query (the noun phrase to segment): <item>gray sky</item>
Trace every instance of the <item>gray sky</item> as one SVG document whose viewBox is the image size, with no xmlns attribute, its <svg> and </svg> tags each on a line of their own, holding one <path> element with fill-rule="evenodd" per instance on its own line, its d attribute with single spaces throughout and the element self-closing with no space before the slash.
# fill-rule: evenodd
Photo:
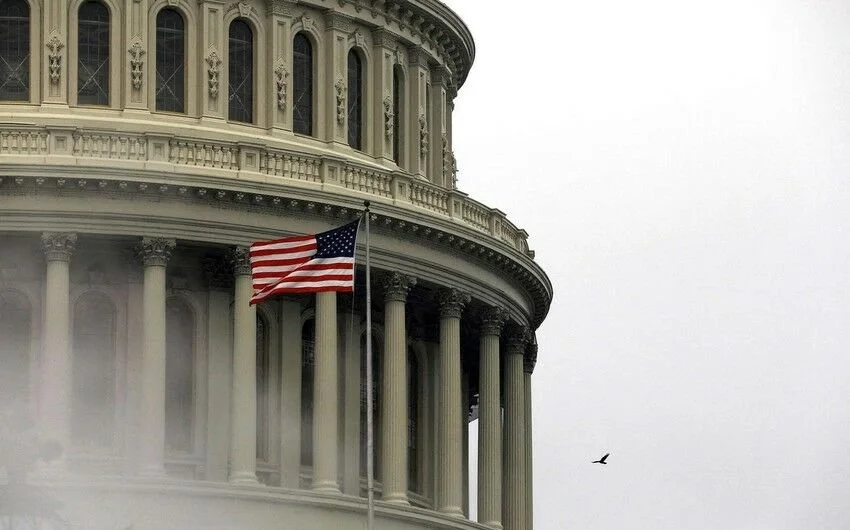
<svg viewBox="0 0 850 530">
<path fill-rule="evenodd" d="M 535 529 L 769 530 L 850 529 L 850 270 L 850 3 L 845 0 L 581 1 L 519 3 L 500 0 L 446 0 L 468 24 L 477 42 L 477 60 L 456 102 L 454 134 L 461 190 L 502 211 L 531 234 L 530 244 L 556 287 L 550 315 L 539 331 L 540 355 L 534 378 Z M 608 467 L 589 462 L 610 451 Z"/>
</svg>

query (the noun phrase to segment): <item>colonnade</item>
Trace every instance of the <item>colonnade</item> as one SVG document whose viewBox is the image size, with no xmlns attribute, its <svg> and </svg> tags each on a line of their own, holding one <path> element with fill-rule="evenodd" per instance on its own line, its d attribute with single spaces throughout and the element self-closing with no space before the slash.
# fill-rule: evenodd
<svg viewBox="0 0 850 530">
<path fill-rule="evenodd" d="M 509 317 L 504 309 L 491 306 L 480 319 L 478 490 L 478 521 L 494 529 L 518 530 L 531 528 L 530 376 L 534 361 L 529 362 L 529 334 L 527 328 L 511 324 L 507 339 L 500 341 Z M 165 478 L 166 267 L 176 244 L 173 239 L 144 238 L 136 248 L 143 267 L 141 390 L 139 425 L 138 475 Z M 438 377 L 440 393 L 436 418 L 436 468 L 434 509 L 449 516 L 464 517 L 464 415 L 461 362 L 461 319 L 471 296 L 457 289 L 447 288 L 438 292 L 439 332 Z M 394 271 L 379 278 L 384 296 L 384 366 L 381 384 L 383 428 L 381 434 L 382 501 L 395 504 L 408 505 L 408 421 L 406 300 L 416 279 Z M 258 484 L 256 468 L 257 397 L 256 386 L 256 307 L 249 304 L 252 292 L 248 249 L 236 247 L 231 254 L 234 278 L 233 335 L 228 482 L 235 484 Z M 69 262 L 76 246 L 76 234 L 44 233 L 41 239 L 47 262 L 44 331 L 44 364 L 40 416 L 44 433 L 69 447 L 71 365 L 69 322 Z M 359 494 L 359 484 L 339 482 L 339 362 L 348 363 L 355 338 L 343 335 L 339 345 L 337 294 L 332 292 L 315 294 L 315 349 L 312 489 L 317 492 Z M 298 453 L 286 449 L 289 444 L 297 448 L 298 432 L 282 439 L 281 486 L 293 488 L 299 485 L 283 472 L 297 466 Z M 287 409 L 288 398 L 301 389 L 283 389 L 281 416 L 291 425 L 300 421 L 300 411 Z M 355 400 L 354 390 L 346 384 L 345 401 Z M 289 306 L 281 317 L 300 318 Z M 358 469 L 345 469 L 343 477 L 358 476 Z M 301 369 L 284 363 L 283 371 Z M 340 360 L 340 345 L 349 355 Z M 500 342 L 506 345 L 506 352 L 500 352 Z"/>
</svg>

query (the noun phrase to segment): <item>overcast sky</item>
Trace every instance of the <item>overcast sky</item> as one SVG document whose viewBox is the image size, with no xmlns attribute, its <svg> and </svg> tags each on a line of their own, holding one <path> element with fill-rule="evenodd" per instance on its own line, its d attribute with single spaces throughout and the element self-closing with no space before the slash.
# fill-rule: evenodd
<svg viewBox="0 0 850 530">
<path fill-rule="evenodd" d="M 530 243 L 555 286 L 555 298 L 547 320 L 539 330 L 540 353 L 534 378 L 535 530 L 722 529 L 727 530 L 850 529 L 850 351 L 850 3 L 846 0 L 725 0 L 563 1 L 445 0 L 468 24 L 477 42 L 476 62 L 455 104 L 454 135 L 461 190 L 500 210 L 531 234 Z M 589 463 L 610 450 L 608 466 Z"/>
</svg>

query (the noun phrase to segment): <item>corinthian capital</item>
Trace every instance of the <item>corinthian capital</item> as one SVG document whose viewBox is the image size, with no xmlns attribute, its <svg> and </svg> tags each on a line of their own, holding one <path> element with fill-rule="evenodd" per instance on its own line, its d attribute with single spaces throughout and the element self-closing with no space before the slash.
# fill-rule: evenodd
<svg viewBox="0 0 850 530">
<path fill-rule="evenodd" d="M 507 318 L 507 312 L 503 308 L 495 306 L 486 309 L 481 318 L 481 335 L 494 335 L 499 336 Z"/>
<path fill-rule="evenodd" d="M 533 373 L 536 364 L 538 351 L 538 346 L 535 342 L 531 344 L 529 344 L 525 352 L 524 361 L 524 372 L 529 374 Z"/>
<path fill-rule="evenodd" d="M 231 258 L 235 277 L 236 276 L 251 275 L 250 254 L 249 248 L 245 247 L 234 247 Z"/>
<path fill-rule="evenodd" d="M 176 245 L 175 239 L 144 237 L 138 245 L 136 249 L 137 255 L 141 260 L 145 267 L 152 266 L 158 266 L 165 267 L 172 254 L 172 252 Z"/>
<path fill-rule="evenodd" d="M 458 289 L 451 288 L 440 291 L 438 295 L 439 313 L 441 318 L 460 318 L 464 308 L 471 298 L 469 294 Z"/>
<path fill-rule="evenodd" d="M 531 336 L 529 328 L 527 326 L 519 325 L 515 325 L 510 328 L 507 340 L 507 354 L 511 355 L 512 354 L 524 355 L 528 344 L 529 344 Z"/>
<path fill-rule="evenodd" d="M 382 278 L 382 286 L 384 291 L 385 301 L 390 301 L 405 302 L 410 289 L 416 284 L 416 279 L 412 277 L 396 272 L 392 272 Z"/>
<path fill-rule="evenodd" d="M 43 233 L 41 237 L 42 247 L 47 261 L 61 261 L 68 262 L 75 248 L 77 239 L 77 235 L 73 233 Z"/>
</svg>

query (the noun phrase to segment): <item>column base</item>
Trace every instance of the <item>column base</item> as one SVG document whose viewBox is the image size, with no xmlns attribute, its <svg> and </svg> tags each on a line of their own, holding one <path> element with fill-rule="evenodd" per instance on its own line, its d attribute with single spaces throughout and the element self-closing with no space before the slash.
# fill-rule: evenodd
<svg viewBox="0 0 850 530">
<path fill-rule="evenodd" d="M 382 502 L 395 505 L 409 506 L 410 504 L 409 500 L 406 494 L 390 494 L 382 497 Z"/>
<path fill-rule="evenodd" d="M 458 506 L 451 506 L 447 507 L 442 507 L 438 509 L 439 513 L 452 517 L 465 518 L 462 507 Z"/>
<path fill-rule="evenodd" d="M 256 485 L 260 483 L 254 472 L 238 472 L 233 474 L 229 477 L 228 482 L 233 485 Z"/>
<path fill-rule="evenodd" d="M 501 522 L 502 521 L 491 521 L 485 522 L 479 521 L 479 524 L 481 524 L 488 527 L 493 529 L 494 530 L 503 530 L 503 526 Z"/>
<path fill-rule="evenodd" d="M 314 482 L 311 488 L 313 492 L 321 493 L 336 494 L 341 494 L 338 484 L 335 482 Z"/>
</svg>

